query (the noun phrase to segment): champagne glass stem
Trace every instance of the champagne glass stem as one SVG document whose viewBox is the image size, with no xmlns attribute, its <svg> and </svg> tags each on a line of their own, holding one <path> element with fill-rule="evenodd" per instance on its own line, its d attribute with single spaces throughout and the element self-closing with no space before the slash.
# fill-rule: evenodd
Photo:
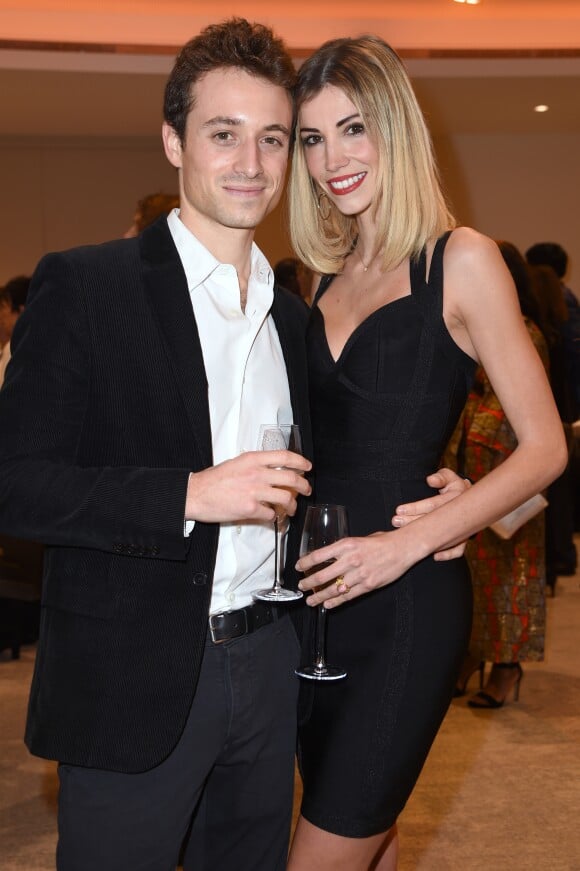
<svg viewBox="0 0 580 871">
<path fill-rule="evenodd" d="M 281 570 L 282 549 L 283 539 L 280 530 L 278 517 L 276 516 L 274 520 L 275 544 L 275 569 L 274 573 L 275 577 L 274 586 L 274 590 L 277 591 L 282 587 Z"/>
<path fill-rule="evenodd" d="M 284 539 L 286 528 L 286 518 L 282 512 L 281 519 L 277 514 L 274 520 L 274 577 L 269 588 L 255 590 L 252 595 L 255 600 L 282 603 L 297 601 L 302 598 L 303 594 L 300 590 L 288 589 L 284 587 L 282 575 L 284 562 Z M 300 434 L 298 426 L 294 424 L 275 424 L 261 424 L 258 445 L 258 449 L 270 451 L 288 449 L 296 453 L 301 454 Z"/>
<path fill-rule="evenodd" d="M 323 604 L 317 607 L 315 641 L 315 668 L 321 671 L 326 670 L 325 653 L 326 631 L 326 623 L 327 611 Z"/>
</svg>

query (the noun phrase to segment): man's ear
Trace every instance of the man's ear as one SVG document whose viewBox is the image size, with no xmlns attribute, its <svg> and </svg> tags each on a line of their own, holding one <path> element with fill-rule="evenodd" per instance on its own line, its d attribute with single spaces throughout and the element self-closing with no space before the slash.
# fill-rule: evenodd
<svg viewBox="0 0 580 871">
<path fill-rule="evenodd" d="M 181 141 L 176 131 L 171 125 L 164 121 L 162 127 L 162 136 L 163 144 L 166 156 L 171 165 L 179 169 L 182 165 L 182 146 Z"/>
</svg>

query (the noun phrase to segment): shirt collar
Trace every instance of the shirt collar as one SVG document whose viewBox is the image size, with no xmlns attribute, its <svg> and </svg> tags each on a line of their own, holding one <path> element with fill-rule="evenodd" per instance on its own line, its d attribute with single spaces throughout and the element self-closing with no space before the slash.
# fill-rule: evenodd
<svg viewBox="0 0 580 871">
<path fill-rule="evenodd" d="M 179 217 L 179 209 L 173 209 L 167 218 L 168 226 L 183 265 L 189 290 L 192 292 L 212 275 L 216 269 L 222 265 L 184 224 Z M 254 241 L 251 251 L 251 279 L 272 293 L 274 283 L 273 272 L 267 259 Z"/>
</svg>

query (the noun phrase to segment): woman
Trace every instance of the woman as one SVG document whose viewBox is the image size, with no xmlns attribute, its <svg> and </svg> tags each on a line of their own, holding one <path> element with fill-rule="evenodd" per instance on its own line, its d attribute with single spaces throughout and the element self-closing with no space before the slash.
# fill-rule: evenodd
<svg viewBox="0 0 580 871">
<path fill-rule="evenodd" d="M 468 544 L 466 554 L 471 572 L 474 597 L 473 624 L 469 651 L 457 684 L 455 696 L 464 695 L 470 675 L 479 667 L 482 675 L 485 661 L 493 664 L 486 683 L 467 703 L 473 708 L 494 709 L 502 707 L 512 692 L 517 700 L 523 672 L 521 662 L 544 660 L 546 563 L 545 556 L 545 518 L 542 510 L 524 524 L 508 539 L 501 538 L 490 528 L 483 529 Z M 479 368 L 458 430 L 457 446 L 457 466 L 474 481 L 479 480 L 506 459 L 517 446 L 516 437 L 483 368 Z M 514 281 L 526 327 L 546 370 L 548 366 L 547 343 L 537 324 L 541 322 L 539 308 L 532 291 L 530 272 L 522 255 L 512 243 L 499 241 L 498 246 Z"/>
<path fill-rule="evenodd" d="M 319 569 L 301 582 L 311 606 L 323 602 L 330 610 L 327 658 L 347 669 L 347 679 L 330 684 L 304 684 L 300 709 L 300 763 L 304 785 L 303 806 L 289 860 L 289 871 L 388 869 L 397 867 L 396 820 L 414 785 L 450 701 L 469 638 L 471 619 L 471 588 L 465 560 L 435 561 L 430 555 L 471 535 L 546 486 L 565 466 L 565 444 L 543 368 L 523 324 L 513 284 L 495 243 L 471 230 L 455 226 L 439 187 L 428 132 L 398 56 L 379 38 L 369 36 L 328 42 L 301 67 L 296 93 L 299 118 L 290 189 L 292 238 L 297 253 L 311 269 L 324 274 L 314 301 L 308 337 L 315 449 L 316 499 L 347 505 L 351 537 L 300 559 L 296 567 L 303 572 Z M 428 496 L 424 475 L 437 463 L 459 417 L 479 361 L 487 370 L 520 442 L 508 460 L 480 482 L 438 510 L 394 531 L 389 522 L 395 505 Z"/>
</svg>

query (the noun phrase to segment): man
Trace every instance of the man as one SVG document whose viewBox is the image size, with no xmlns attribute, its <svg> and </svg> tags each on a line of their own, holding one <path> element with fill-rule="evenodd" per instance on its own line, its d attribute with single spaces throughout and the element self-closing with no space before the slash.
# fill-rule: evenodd
<svg viewBox="0 0 580 871">
<path fill-rule="evenodd" d="M 265 28 L 239 21 L 207 29 L 181 51 L 167 85 L 163 139 L 168 158 L 178 171 L 181 212 L 146 229 L 140 237 L 45 257 L 34 275 L 27 308 L 13 338 L 13 357 L 1 399 L 0 527 L 5 532 L 46 542 L 42 626 L 25 736 L 32 753 L 60 761 L 58 868 L 62 871 L 172 869 L 196 808 L 185 867 L 274 871 L 285 867 L 293 783 L 297 641 L 287 609 L 278 616 L 268 604 L 252 604 L 252 591 L 268 585 L 273 574 L 273 504 L 293 515 L 296 494 L 308 495 L 310 461 L 289 452 L 256 452 L 259 423 L 294 422 L 301 425 L 305 452 L 310 453 L 303 332 L 306 308 L 291 293 L 273 293 L 271 269 L 253 242 L 254 229 L 277 204 L 283 189 L 292 123 L 293 65 L 280 42 Z"/>
<path fill-rule="evenodd" d="M 134 238 L 47 256 L 35 272 L 28 307 L 14 335 L 14 355 L 0 404 L 10 424 L 0 432 L 0 529 L 46 542 L 42 624 L 25 738 L 32 753 L 60 761 L 58 869 L 64 871 L 168 871 L 176 866 L 180 845 L 188 835 L 183 867 L 197 871 L 276 871 L 285 868 L 292 802 L 298 645 L 288 610 L 252 602 L 252 592 L 269 584 L 273 574 L 273 505 L 292 516 L 299 509 L 289 534 L 287 582 L 296 583 L 293 570 L 310 461 L 291 452 L 256 452 L 260 423 L 295 422 L 301 427 L 306 457 L 311 454 L 304 338 L 307 309 L 296 296 L 273 287 L 271 268 L 253 243 L 254 229 L 277 204 L 283 187 L 293 120 L 291 93 L 295 71 L 283 46 L 268 29 L 239 19 L 208 28 L 186 45 L 178 57 L 166 87 L 163 134 L 166 155 L 178 172 L 180 209 Z"/>
</svg>

